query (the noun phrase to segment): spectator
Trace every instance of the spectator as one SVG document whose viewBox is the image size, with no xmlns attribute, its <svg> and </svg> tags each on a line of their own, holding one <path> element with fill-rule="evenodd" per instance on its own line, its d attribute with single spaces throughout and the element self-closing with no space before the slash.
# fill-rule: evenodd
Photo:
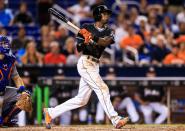
<svg viewBox="0 0 185 131">
<path fill-rule="evenodd" d="M 136 21 L 136 25 L 139 26 L 137 33 L 137 34 L 141 36 L 144 42 L 146 36 L 150 33 L 150 31 L 147 21 L 148 21 L 146 17 L 144 16 L 139 16 L 137 20 Z"/>
<path fill-rule="evenodd" d="M 179 28 L 179 32 L 175 32 L 174 35 L 175 38 L 177 38 L 181 36 L 181 35 L 185 35 L 185 22 L 181 22 L 178 24 Z"/>
<path fill-rule="evenodd" d="M 141 36 L 137 35 L 134 30 L 135 29 L 131 26 L 133 25 L 128 25 L 128 36 L 122 38 L 122 39 L 120 43 L 120 47 L 123 49 L 127 47 L 128 46 L 130 46 L 136 49 L 137 49 L 143 44 L 143 40 L 142 40 Z"/>
<path fill-rule="evenodd" d="M 36 47 L 36 43 L 33 41 L 31 41 L 27 44 L 25 54 L 22 56 L 21 61 L 24 65 L 26 64 L 30 64 L 34 65 L 39 64 L 43 64 L 43 55 L 37 51 Z"/>
<path fill-rule="evenodd" d="M 150 28 L 157 28 L 159 24 L 159 19 L 156 13 L 156 12 L 151 10 L 148 14 L 148 21 Z"/>
<path fill-rule="evenodd" d="M 67 57 L 66 62 L 66 64 L 72 65 L 77 64 L 78 58 L 76 54 L 77 54 L 75 46 L 75 42 L 76 42 L 74 38 L 73 37 L 69 37 L 69 39 L 68 37 L 65 43 L 64 50 L 61 52 Z"/>
<path fill-rule="evenodd" d="M 157 35 L 157 39 L 156 37 L 157 40 L 155 48 L 153 49 L 152 58 L 152 63 L 154 64 L 158 64 L 162 63 L 163 60 L 166 56 L 167 55 L 170 53 L 170 50 L 167 48 L 166 43 L 165 37 L 162 35 Z"/>
<path fill-rule="evenodd" d="M 128 32 L 126 30 L 127 24 L 124 16 L 121 12 L 121 14 L 118 14 L 117 19 L 117 28 L 115 30 L 115 42 L 116 46 L 115 44 L 117 50 L 120 50 L 120 45 L 119 44 L 122 38 L 126 37 L 127 35 L 128 37 Z"/>
<path fill-rule="evenodd" d="M 0 35 L 7 36 L 7 37 L 10 41 L 11 43 L 12 39 L 12 36 L 8 36 L 8 32 L 5 28 L 1 27 L 0 28 Z"/>
<path fill-rule="evenodd" d="M 181 43 L 180 44 L 179 57 L 183 59 L 183 60 L 185 64 L 185 42 Z"/>
<path fill-rule="evenodd" d="M 45 13 L 49 11 L 47 10 L 52 7 L 53 1 L 54 0 L 37 0 L 38 2 L 38 21 L 41 26 L 44 25 L 48 25 L 48 24 L 50 21 L 50 15 L 47 14 L 49 13 Z"/>
<path fill-rule="evenodd" d="M 115 57 L 115 62 L 118 63 L 118 62 L 122 63 L 122 60 L 123 52 L 120 47 L 120 43 L 121 39 L 127 36 L 128 36 L 128 32 L 126 31 L 127 23 L 122 13 L 120 13 L 119 15 L 118 13 L 117 20 L 117 27 L 115 29 L 115 44 L 114 44 L 110 47 L 113 47 L 115 50 L 115 55 L 114 59 Z"/>
<path fill-rule="evenodd" d="M 147 16 L 147 10 L 148 4 L 147 0 L 140 0 L 140 14 L 143 15 Z"/>
<path fill-rule="evenodd" d="M 146 35 L 144 44 L 142 45 L 141 46 L 138 51 L 139 52 L 139 56 L 140 64 L 151 64 L 153 53 L 153 52 L 155 48 L 155 44 L 154 46 L 151 42 L 151 34 L 147 34 L 149 35 Z"/>
<path fill-rule="evenodd" d="M 49 36 L 50 28 L 49 26 L 43 25 L 41 28 L 41 40 L 39 44 L 37 46 L 38 51 L 42 53 L 43 54 L 45 54 L 49 52 L 50 45 L 51 41 Z"/>
<path fill-rule="evenodd" d="M 6 8 L 5 7 L 5 0 L 0 0 L 0 19 L 1 17 L 0 21 L 0 25 L 5 26 L 12 25 L 13 21 L 13 15 L 11 10 Z"/>
<path fill-rule="evenodd" d="M 44 59 L 44 63 L 47 64 L 65 64 L 66 62 L 66 56 L 60 53 L 60 47 L 58 42 L 54 41 L 50 44 L 50 52 L 45 55 Z"/>
<path fill-rule="evenodd" d="M 163 87 L 157 86 L 141 86 L 137 88 L 139 89 L 135 95 L 135 99 L 140 105 L 140 109 L 144 116 L 144 120 L 146 124 L 161 124 L 167 119 L 169 111 L 166 105 L 164 103 L 163 105 L 165 98 L 164 100 L 164 96 L 165 96 Z M 148 78 L 152 78 L 157 76 L 156 75 L 154 68 L 149 68 L 149 70 L 146 74 L 147 79 Z M 152 119 L 153 117 L 152 113 L 155 112 L 159 114 L 159 116 L 153 121 Z"/>
<path fill-rule="evenodd" d="M 0 35 L 1 35 L 7 36 L 7 32 L 8 33 L 6 29 L 4 28 L 0 28 Z"/>
<path fill-rule="evenodd" d="M 62 49 L 65 44 L 65 42 L 68 37 L 69 33 L 65 26 L 64 25 L 60 25 L 58 28 L 58 29 L 55 33 L 56 40 L 59 42 L 61 47 L 62 47 Z"/>
<path fill-rule="evenodd" d="M 42 25 L 44 26 L 41 26 L 41 32 L 40 30 L 41 36 L 41 37 L 48 36 L 50 31 L 51 31 L 50 26 L 46 25 Z"/>
<path fill-rule="evenodd" d="M 130 12 L 129 19 L 132 25 L 133 24 L 135 26 L 137 18 L 138 18 L 138 11 L 136 7 L 132 7 L 129 12 Z"/>
<path fill-rule="evenodd" d="M 172 52 L 165 57 L 163 61 L 163 64 L 167 65 L 171 64 L 172 65 L 181 65 L 185 63 L 184 59 L 184 55 L 179 55 L 180 51 L 179 48 L 179 44 L 173 44 L 172 47 Z"/>
<path fill-rule="evenodd" d="M 66 40 L 64 45 L 65 45 L 63 50 L 62 53 L 67 57 L 70 55 L 75 54 L 75 39 L 72 37 L 68 37 L 70 38 L 66 38 L 68 39 Z"/>
<path fill-rule="evenodd" d="M 113 14 L 116 14 L 117 16 L 121 15 L 126 17 L 124 18 L 129 18 L 130 13 L 128 9 L 128 4 L 125 2 L 117 2 L 119 3 L 115 3 L 114 7 L 113 5 L 112 8 Z"/>
<path fill-rule="evenodd" d="M 56 41 L 57 39 L 56 40 L 55 30 L 50 30 L 49 35 L 50 36 L 48 36 L 50 41 Z"/>
<path fill-rule="evenodd" d="M 39 43 L 37 48 L 39 52 L 40 52 L 45 55 L 46 54 L 49 52 L 50 48 L 50 40 L 48 36 L 43 36 L 41 42 L 42 43 Z"/>
<path fill-rule="evenodd" d="M 28 42 L 29 41 L 26 36 L 26 31 L 24 27 L 22 27 L 24 26 L 20 27 L 18 33 L 18 37 L 14 39 L 13 38 L 12 45 L 12 51 L 15 52 L 16 52 L 21 49 L 25 49 Z"/>
<path fill-rule="evenodd" d="M 163 22 L 163 28 L 166 30 L 164 31 L 168 30 L 174 33 L 178 32 L 179 30 L 177 25 L 173 23 L 173 22 L 169 15 L 165 15 L 163 19 L 164 19 Z"/>
<path fill-rule="evenodd" d="M 154 0 L 152 3 L 151 0 L 149 0 L 148 3 L 147 10 L 146 8 L 147 12 L 151 11 L 156 13 L 156 15 L 162 15 L 163 13 L 163 9 L 164 5 L 163 7 L 164 3 L 165 5 L 164 1 L 159 0 L 159 1 Z"/>
<path fill-rule="evenodd" d="M 93 5 L 92 3 L 90 9 L 92 10 L 96 7 L 100 5 L 104 5 L 105 4 L 104 0 L 95 0 L 94 1 Z M 94 0 L 92 0 L 90 0 L 92 1 Z M 88 1 L 89 3 L 89 0 Z"/>
<path fill-rule="evenodd" d="M 179 45 L 180 46 L 179 53 L 179 57 L 183 59 L 185 63 L 185 35 L 183 35 L 176 40 L 176 41 Z"/>
<path fill-rule="evenodd" d="M 183 10 L 177 14 L 176 19 L 177 22 L 179 23 L 183 22 L 184 24 L 185 20 L 185 3 L 183 6 Z"/>
<path fill-rule="evenodd" d="M 24 2 L 23 1 L 20 5 L 19 10 L 16 14 L 13 21 L 13 24 L 22 25 L 26 25 L 24 24 L 28 25 L 32 25 L 33 23 L 32 15 L 31 14 L 27 9 L 27 4 Z"/>
<path fill-rule="evenodd" d="M 79 24 L 80 20 L 82 20 L 89 17 L 90 13 L 89 14 L 90 10 L 90 7 L 86 4 L 86 0 L 77 0 L 80 2 L 68 8 L 67 10 L 74 15 L 73 21 L 78 24 Z"/>
</svg>

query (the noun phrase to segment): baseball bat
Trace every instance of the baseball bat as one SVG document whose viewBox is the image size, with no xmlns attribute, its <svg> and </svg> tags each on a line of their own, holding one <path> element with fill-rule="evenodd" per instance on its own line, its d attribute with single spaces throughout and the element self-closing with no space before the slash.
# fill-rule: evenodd
<svg viewBox="0 0 185 131">
<path fill-rule="evenodd" d="M 74 29 L 75 30 L 71 32 L 74 32 L 76 34 L 79 32 L 80 28 L 72 23 L 66 18 L 64 14 L 63 14 L 59 11 L 53 8 L 49 8 L 48 11 L 48 12 L 59 20 L 64 23 L 68 26 Z"/>
</svg>

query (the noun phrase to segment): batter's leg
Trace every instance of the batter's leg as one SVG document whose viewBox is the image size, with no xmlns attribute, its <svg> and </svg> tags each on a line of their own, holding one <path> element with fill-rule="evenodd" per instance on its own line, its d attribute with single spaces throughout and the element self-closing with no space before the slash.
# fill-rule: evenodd
<svg viewBox="0 0 185 131">
<path fill-rule="evenodd" d="M 82 65 L 84 65 L 84 68 L 80 69 L 80 71 L 79 71 L 81 76 L 89 85 L 95 92 L 98 97 L 99 100 L 104 110 L 111 121 L 116 128 L 116 126 L 120 120 L 122 118 L 120 117 L 119 117 L 117 112 L 115 111 L 110 99 L 109 89 L 100 76 L 98 71 L 99 71 L 98 67 L 91 68 L 87 68 L 90 66 L 86 66 L 85 63 L 84 64 L 82 60 Z M 88 62 L 87 65 L 89 65 Z"/>
<path fill-rule="evenodd" d="M 96 116 L 96 123 L 100 123 L 104 121 L 105 117 L 104 109 L 103 108 L 100 102 L 99 101 L 97 105 Z"/>
<path fill-rule="evenodd" d="M 73 97 L 75 98 L 70 99 L 62 104 L 59 105 L 54 108 L 48 108 L 48 112 L 51 118 L 53 119 L 59 116 L 63 113 L 70 110 L 78 108 L 87 104 L 88 101 L 92 92 L 92 90 L 85 81 L 81 78 L 80 83 L 79 90 L 77 96 Z"/>
</svg>

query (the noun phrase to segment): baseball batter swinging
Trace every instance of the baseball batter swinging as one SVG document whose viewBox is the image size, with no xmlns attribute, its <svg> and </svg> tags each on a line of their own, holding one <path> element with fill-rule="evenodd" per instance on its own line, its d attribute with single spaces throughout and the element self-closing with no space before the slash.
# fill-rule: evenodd
<svg viewBox="0 0 185 131">
<path fill-rule="evenodd" d="M 82 55 L 78 61 L 77 68 L 79 73 L 81 77 L 80 81 L 79 90 L 77 96 L 59 105 L 54 108 L 44 108 L 44 109 L 46 128 L 50 129 L 51 127 L 51 120 L 59 116 L 63 113 L 70 110 L 78 108 L 87 104 L 88 101 L 93 90 L 97 95 L 99 100 L 104 110 L 111 121 L 115 128 L 120 128 L 124 126 L 127 122 L 128 121 L 128 117 L 123 118 L 117 115 L 119 114 L 115 111 L 110 99 L 109 89 L 102 79 L 100 75 L 99 74 L 99 59 L 101 56 L 105 48 L 110 45 L 114 43 L 114 37 L 112 29 L 109 28 L 107 24 L 109 19 L 112 12 L 104 5 L 100 5 L 93 10 L 93 16 L 95 20 L 95 24 L 84 24 L 80 30 L 77 37 L 77 50 L 82 53 Z"/>
</svg>

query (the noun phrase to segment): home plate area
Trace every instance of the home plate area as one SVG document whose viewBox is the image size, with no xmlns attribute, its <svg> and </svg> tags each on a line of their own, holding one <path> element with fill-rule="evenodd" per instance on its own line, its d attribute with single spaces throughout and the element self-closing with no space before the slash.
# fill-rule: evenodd
<svg viewBox="0 0 185 131">
<path fill-rule="evenodd" d="M 185 131 L 185 125 L 127 125 L 121 129 L 116 129 L 112 126 L 108 125 L 75 125 L 71 126 L 53 126 L 51 130 L 47 129 L 43 126 L 30 126 L 22 127 L 4 128 L 0 128 L 0 131 L 33 131 Z"/>
</svg>

